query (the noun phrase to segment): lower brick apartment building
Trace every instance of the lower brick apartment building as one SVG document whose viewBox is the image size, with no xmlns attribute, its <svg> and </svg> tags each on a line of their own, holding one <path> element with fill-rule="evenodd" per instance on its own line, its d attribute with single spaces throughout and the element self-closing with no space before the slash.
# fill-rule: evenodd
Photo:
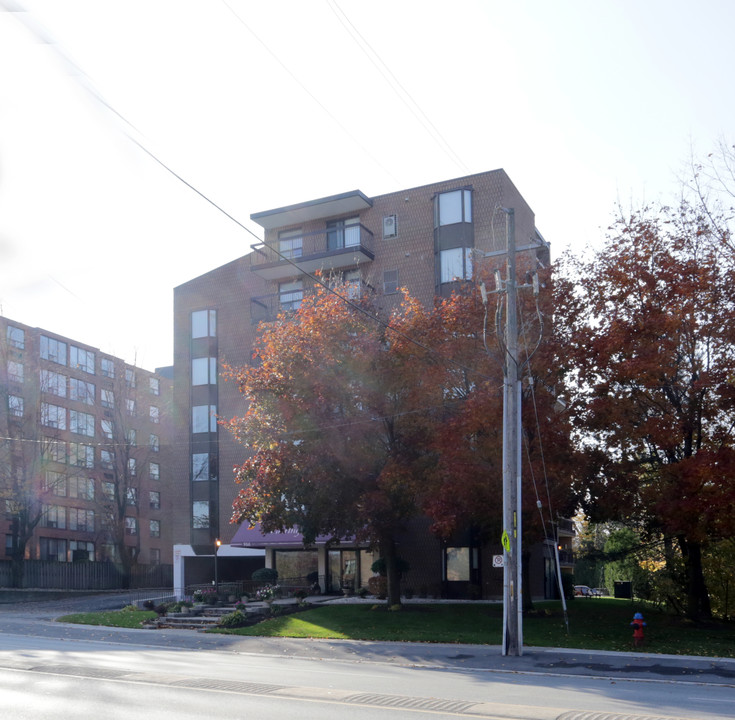
<svg viewBox="0 0 735 720">
<path fill-rule="evenodd" d="M 125 566 L 171 564 L 172 558 L 170 431 L 171 378 L 133 366 L 80 342 L 0 317 L 0 502 L 0 531 L 4 540 L 2 585 L 18 584 L 18 578 L 5 578 L 14 558 L 62 562 L 109 561 Z"/>
<path fill-rule="evenodd" d="M 244 402 L 233 383 L 223 383 L 218 373 L 221 364 L 248 365 L 259 324 L 275 318 L 281 309 L 295 309 L 310 290 L 310 275 L 317 271 L 330 273 L 355 286 L 356 294 L 368 289 L 387 312 L 401 299 L 399 289 L 406 286 L 413 296 L 430 306 L 436 296 L 448 296 L 464 281 L 473 279 L 473 260 L 506 248 L 506 216 L 501 208 L 514 208 L 516 244 L 546 265 L 550 249 L 535 227 L 534 214 L 505 172 L 501 169 L 368 198 L 358 190 L 253 214 L 250 218 L 265 229 L 264 241 L 247 254 L 174 289 L 174 411 L 177 441 L 188 446 L 188 452 L 176 454 L 174 476 L 187 481 L 176 496 L 174 569 L 177 592 L 182 593 L 189 584 L 211 580 L 215 542 L 219 539 L 219 579 L 246 580 L 253 562 L 262 563 L 262 548 L 269 566 L 276 566 L 282 576 L 309 567 L 317 569 L 328 589 L 339 589 L 343 575 L 349 572 L 365 580 L 372 560 L 365 548 L 349 547 L 304 549 L 297 534 L 264 538 L 257 532 L 229 524 L 236 489 L 232 468 L 242 462 L 244 450 L 216 422 L 217 416 L 230 418 L 244 413 Z M 459 594 L 468 582 L 490 577 L 490 552 L 483 559 L 468 539 L 450 549 L 425 534 L 413 550 L 422 556 L 426 571 L 442 584 L 455 583 Z M 553 576 L 553 566 L 541 570 L 532 594 L 544 596 L 544 576 Z M 502 590 L 502 570 L 494 576 Z"/>
</svg>

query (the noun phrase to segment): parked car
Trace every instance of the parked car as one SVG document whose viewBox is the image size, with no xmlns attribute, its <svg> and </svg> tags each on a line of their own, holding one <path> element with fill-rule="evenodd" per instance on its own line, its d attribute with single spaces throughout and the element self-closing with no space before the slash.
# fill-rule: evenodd
<svg viewBox="0 0 735 720">
<path fill-rule="evenodd" d="M 574 585 L 574 595 L 580 597 L 578 596 L 585 597 L 592 597 L 593 595 L 592 590 L 588 586 L 584 585 Z"/>
<path fill-rule="evenodd" d="M 592 588 L 591 591 L 592 595 L 596 597 L 602 597 L 607 595 L 608 594 L 606 589 L 604 588 Z"/>
</svg>

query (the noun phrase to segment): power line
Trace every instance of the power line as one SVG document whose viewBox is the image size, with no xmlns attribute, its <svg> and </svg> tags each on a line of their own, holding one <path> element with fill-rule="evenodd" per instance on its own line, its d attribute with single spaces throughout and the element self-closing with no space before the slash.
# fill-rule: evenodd
<svg viewBox="0 0 735 720">
<path fill-rule="evenodd" d="M 343 123 L 339 121 L 331 111 L 312 93 L 290 69 L 268 46 L 229 4 L 226 0 L 220 0 L 224 5 L 252 36 L 299 86 L 367 156 L 390 177 L 397 183 L 399 182 L 392 172 L 381 163 L 370 150 L 358 140 Z"/>
<path fill-rule="evenodd" d="M 418 103 L 398 79 L 387 64 L 355 26 L 335 0 L 328 0 L 328 5 L 339 21 L 352 36 L 358 40 L 357 44 L 365 55 L 386 81 L 398 98 L 414 116 L 441 149 L 463 172 L 470 173 L 469 169 L 453 149 Z"/>
</svg>

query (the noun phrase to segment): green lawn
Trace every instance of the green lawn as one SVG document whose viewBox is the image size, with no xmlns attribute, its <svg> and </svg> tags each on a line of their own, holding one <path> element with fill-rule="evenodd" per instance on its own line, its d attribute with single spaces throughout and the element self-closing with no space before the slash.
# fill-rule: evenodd
<svg viewBox="0 0 735 720">
<path fill-rule="evenodd" d="M 735 626 L 725 623 L 692 624 L 681 618 L 649 609 L 639 603 L 633 604 L 628 600 L 578 598 L 569 603 L 569 634 L 566 629 L 560 602 L 536 603 L 535 612 L 523 619 L 524 645 L 533 646 L 625 651 L 632 649 L 632 630 L 629 626 L 635 611 L 643 610 L 647 624 L 645 645 L 640 649 L 646 652 L 724 657 L 735 657 Z M 393 612 L 381 605 L 378 610 L 364 604 L 323 606 L 301 613 L 275 618 L 253 626 L 232 630 L 212 630 L 231 634 L 290 637 L 337 638 L 453 643 L 500 644 L 502 639 L 502 606 L 495 604 L 471 603 L 465 604 L 404 605 L 401 610 Z"/>
<path fill-rule="evenodd" d="M 209 631 L 249 636 L 357 639 L 361 640 L 488 644 L 499 645 L 501 641 L 502 605 L 477 602 L 464 604 L 406 604 L 398 611 L 391 611 L 383 604 L 373 606 L 365 604 L 324 605 L 303 612 L 274 618 L 253 626 L 231 630 L 218 629 Z M 643 611 L 647 624 L 645 645 L 640 649 L 645 652 L 723 657 L 735 657 L 735 625 L 717 622 L 695 624 L 678 617 L 648 608 L 642 603 L 633 604 L 628 600 L 577 598 L 570 603 L 568 635 L 559 602 L 536 603 L 535 612 L 523 619 L 524 646 L 562 647 L 595 650 L 625 651 L 632 649 L 632 629 L 628 626 L 635 611 Z M 58 621 L 122 627 L 139 627 L 142 620 L 156 616 L 153 612 L 124 610 L 115 612 L 66 615 Z"/>
<path fill-rule="evenodd" d="M 80 613 L 72 614 L 57 618 L 57 621 L 70 623 L 92 625 L 129 628 L 140 628 L 143 621 L 157 617 L 154 611 L 140 610 L 133 610 L 125 609 L 118 611 L 111 611 L 91 613 Z"/>
</svg>

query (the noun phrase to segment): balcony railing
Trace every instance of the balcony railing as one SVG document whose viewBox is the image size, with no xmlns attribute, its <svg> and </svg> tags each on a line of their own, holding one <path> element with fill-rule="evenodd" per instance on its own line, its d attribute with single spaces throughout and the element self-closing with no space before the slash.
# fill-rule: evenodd
<svg viewBox="0 0 735 720">
<path fill-rule="evenodd" d="M 374 236 L 364 225 L 349 225 L 341 228 L 331 228 L 304 234 L 299 238 L 289 237 L 282 241 L 276 240 L 271 243 L 261 243 L 254 246 L 250 262 L 251 270 L 265 279 L 278 280 L 298 274 L 298 269 L 311 274 L 320 270 L 325 272 L 357 266 L 374 259 Z"/>
</svg>

